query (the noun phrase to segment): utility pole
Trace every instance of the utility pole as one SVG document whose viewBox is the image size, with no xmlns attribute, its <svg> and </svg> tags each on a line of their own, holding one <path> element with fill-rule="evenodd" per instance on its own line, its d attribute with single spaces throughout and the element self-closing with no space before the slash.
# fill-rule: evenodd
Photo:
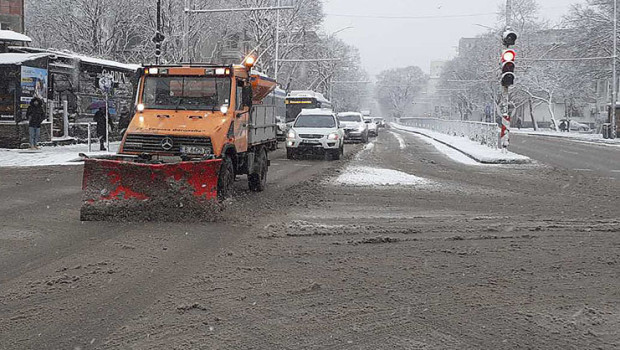
<svg viewBox="0 0 620 350">
<path fill-rule="evenodd" d="M 506 0 L 506 30 L 502 36 L 502 43 L 504 48 L 501 59 L 501 64 L 502 106 L 501 105 L 502 119 L 501 132 L 499 140 L 499 148 L 506 151 L 510 143 L 510 128 L 511 124 L 509 88 L 514 84 L 515 76 L 515 59 L 516 55 L 515 51 L 509 48 L 516 43 L 517 34 L 510 30 L 512 13 L 512 0 Z"/>
<path fill-rule="evenodd" d="M 279 68 L 279 58 L 280 58 L 279 54 L 280 38 L 279 39 L 280 31 L 280 9 L 276 10 L 276 17 L 275 48 L 275 54 L 274 63 L 275 67 L 274 72 L 274 77 L 277 83 L 278 80 Z M 281 4 L 279 0 L 277 0 L 277 2 L 276 7 L 279 8 Z"/>
<path fill-rule="evenodd" d="M 612 67 L 612 88 L 611 111 L 611 130 L 609 133 L 610 138 L 615 138 L 617 129 L 616 107 L 618 96 L 617 62 L 618 55 L 617 46 L 618 15 L 617 8 L 617 0 L 614 0 L 614 17 L 613 44 Z"/>
<path fill-rule="evenodd" d="M 162 52 L 161 49 L 162 42 L 165 40 L 165 36 L 161 33 L 161 0 L 157 0 L 157 25 L 156 34 L 152 40 L 155 44 L 156 48 L 155 47 L 156 64 L 159 65 Z"/>
</svg>

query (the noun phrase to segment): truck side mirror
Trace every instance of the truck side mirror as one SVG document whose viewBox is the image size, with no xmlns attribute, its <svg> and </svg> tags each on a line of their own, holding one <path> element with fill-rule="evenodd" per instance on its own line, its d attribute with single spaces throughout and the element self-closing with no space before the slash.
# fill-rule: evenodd
<svg viewBox="0 0 620 350">
<path fill-rule="evenodd" d="M 253 103 L 253 92 L 252 87 L 249 83 L 248 85 L 244 86 L 242 92 L 242 102 L 243 106 L 246 106 L 251 108 Z"/>
</svg>

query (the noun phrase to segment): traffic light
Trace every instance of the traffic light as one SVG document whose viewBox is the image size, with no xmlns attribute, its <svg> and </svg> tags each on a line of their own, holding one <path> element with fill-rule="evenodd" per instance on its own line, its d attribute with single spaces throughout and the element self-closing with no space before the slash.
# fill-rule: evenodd
<svg viewBox="0 0 620 350">
<path fill-rule="evenodd" d="M 155 44 L 155 55 L 157 58 L 161 57 L 161 43 L 165 40 L 165 36 L 158 31 L 157 32 L 156 34 L 152 40 Z"/>
<path fill-rule="evenodd" d="M 503 50 L 501 61 L 502 68 L 501 83 L 502 87 L 508 87 L 514 85 L 515 77 L 515 63 L 516 53 L 513 49 Z"/>
<path fill-rule="evenodd" d="M 504 46 L 508 48 L 511 46 L 515 45 L 516 42 L 518 37 L 517 33 L 509 29 L 503 33 L 503 42 Z"/>
</svg>

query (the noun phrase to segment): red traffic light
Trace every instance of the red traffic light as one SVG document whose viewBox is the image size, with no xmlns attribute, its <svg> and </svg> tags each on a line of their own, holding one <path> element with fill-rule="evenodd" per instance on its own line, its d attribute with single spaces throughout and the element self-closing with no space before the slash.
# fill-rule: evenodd
<svg viewBox="0 0 620 350">
<path fill-rule="evenodd" d="M 516 52 L 513 50 L 512 50 L 508 49 L 510 50 L 505 50 L 502 54 L 502 63 L 509 62 L 514 62 L 516 57 Z"/>
</svg>

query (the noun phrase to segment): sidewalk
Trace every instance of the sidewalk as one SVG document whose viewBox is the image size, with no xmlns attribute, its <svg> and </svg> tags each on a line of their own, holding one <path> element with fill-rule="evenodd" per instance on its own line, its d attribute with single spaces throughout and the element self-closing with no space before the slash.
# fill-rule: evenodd
<svg viewBox="0 0 620 350">
<path fill-rule="evenodd" d="M 425 129 L 412 127 L 391 123 L 390 125 L 396 130 L 410 132 L 425 136 L 450 147 L 464 154 L 480 163 L 487 164 L 527 164 L 533 161 L 528 157 L 510 152 L 505 153 L 501 150 L 488 147 L 472 141 L 464 137 L 460 137 L 448 135 Z"/>
<path fill-rule="evenodd" d="M 0 149 L 0 167 L 29 167 L 44 166 L 67 165 L 79 165 L 81 160 L 78 153 L 84 153 L 88 155 L 101 155 L 109 153 L 96 151 L 89 153 L 87 144 L 77 144 L 79 145 L 61 146 L 52 146 L 42 147 L 41 150 L 34 151 L 19 149 Z M 116 153 L 121 142 L 115 142 L 110 144 L 110 153 Z M 99 143 L 91 145 L 93 150 L 98 150 Z"/>
<path fill-rule="evenodd" d="M 557 132 L 550 130 L 540 131 L 535 131 L 532 129 L 523 129 L 519 130 L 513 129 L 510 131 L 514 134 L 523 134 L 531 136 L 550 137 L 559 138 L 591 143 L 607 145 L 613 146 L 617 147 L 620 146 L 620 139 L 604 139 L 601 134 L 585 134 L 574 132 Z"/>
</svg>

